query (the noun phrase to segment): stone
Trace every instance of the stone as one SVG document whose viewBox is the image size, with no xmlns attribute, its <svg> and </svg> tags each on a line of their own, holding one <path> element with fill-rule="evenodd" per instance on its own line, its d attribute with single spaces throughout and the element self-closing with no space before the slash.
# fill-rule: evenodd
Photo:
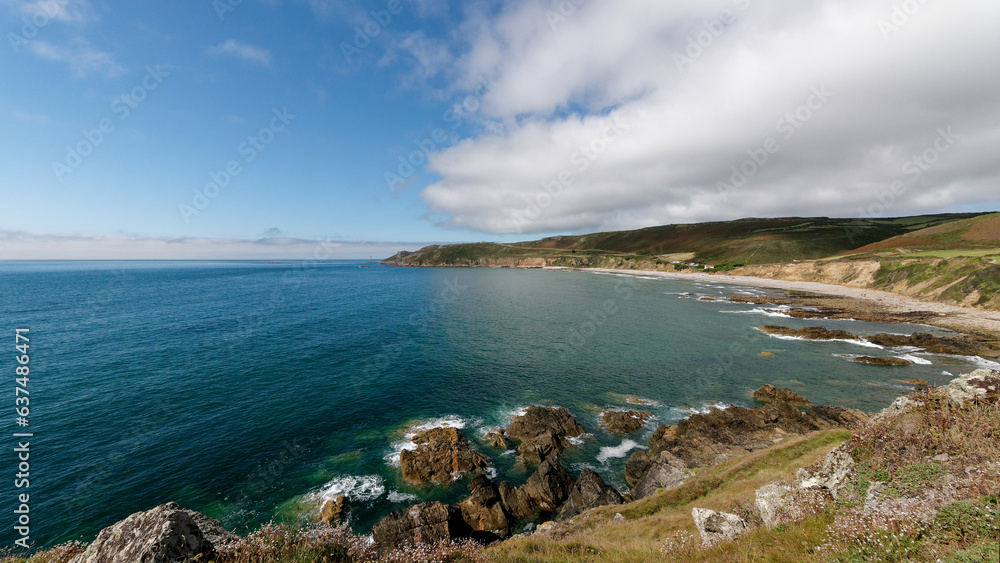
<svg viewBox="0 0 1000 563">
<path fill-rule="evenodd" d="M 403 479 L 411 483 L 422 485 L 434 484 L 439 485 L 449 484 L 464 473 L 480 471 L 489 466 L 488 460 L 481 454 L 472 450 L 468 441 L 457 428 L 448 427 L 431 429 L 419 433 L 413 437 L 412 442 L 418 446 L 411 450 L 403 450 L 400 454 L 400 466 Z"/>
<path fill-rule="evenodd" d="M 812 407 L 814 403 L 786 388 L 777 388 L 769 384 L 765 384 L 753 392 L 751 396 L 754 400 L 763 403 L 785 402 L 795 406 Z"/>
<path fill-rule="evenodd" d="M 705 546 L 714 545 L 721 541 L 733 540 L 747 530 L 747 525 L 738 515 L 699 508 L 692 508 L 692 515 L 693 519 Z"/>
<path fill-rule="evenodd" d="M 511 443 L 506 433 L 505 429 L 501 427 L 497 427 L 496 429 L 487 433 L 484 437 L 485 442 L 495 449 L 506 450 L 510 449 Z"/>
<path fill-rule="evenodd" d="M 510 529 L 510 520 L 504 506 L 498 487 L 484 475 L 478 475 L 469 483 L 470 496 L 458 503 L 463 518 L 473 531 L 489 532 L 503 538 L 508 536 Z"/>
<path fill-rule="evenodd" d="M 507 434 L 512 438 L 521 442 L 522 446 L 527 442 L 533 442 L 539 439 L 550 441 L 554 439 L 559 441 L 563 447 L 570 445 L 568 438 L 580 436 L 586 433 L 585 429 L 573 418 L 565 408 L 559 407 L 541 407 L 532 405 L 526 409 L 525 414 L 515 417 L 507 430 Z M 551 433 L 551 438 L 545 435 Z"/>
<path fill-rule="evenodd" d="M 199 525 L 199 520 L 219 543 L 235 539 L 235 535 L 224 529 L 220 523 L 201 514 L 185 510 L 175 503 L 167 502 L 148 511 L 136 513 L 115 524 L 100 531 L 95 539 L 83 553 L 74 557 L 70 563 L 170 563 L 188 561 L 200 556 L 207 559 L 215 553 L 216 547 Z"/>
<path fill-rule="evenodd" d="M 531 499 L 532 506 L 545 512 L 555 512 L 569 496 L 570 491 L 574 484 L 571 475 L 555 460 L 550 458 L 543 461 L 535 472 L 520 489 Z"/>
<path fill-rule="evenodd" d="M 340 521 L 342 517 L 345 507 L 345 500 L 346 498 L 344 494 L 338 494 L 335 498 L 325 500 L 321 506 L 319 518 L 320 522 L 326 524 L 332 524 Z"/>
<path fill-rule="evenodd" d="M 774 355 L 774 353 L 767 351 L 762 351 L 760 354 L 761 357 L 773 357 Z"/>
<path fill-rule="evenodd" d="M 905 335 L 880 333 L 866 338 L 869 342 L 883 346 L 892 347 L 906 346 L 922 348 L 921 352 L 939 354 L 974 356 L 991 356 L 991 350 L 988 346 L 964 336 L 946 337 L 938 337 L 925 333 L 914 333 L 909 336 Z"/>
<path fill-rule="evenodd" d="M 612 521 L 616 523 L 622 523 L 626 521 L 626 518 L 620 513 L 616 513 L 613 518 Z"/>
<path fill-rule="evenodd" d="M 887 356 L 856 356 L 850 358 L 850 361 L 854 362 L 880 366 L 896 366 L 900 367 L 914 365 L 913 361 L 904 358 Z"/>
<path fill-rule="evenodd" d="M 656 460 L 652 461 L 640 479 L 634 486 L 631 492 L 634 499 L 645 498 L 656 494 L 659 489 L 669 489 L 683 484 L 688 475 L 687 467 L 683 461 L 667 451 L 662 451 Z"/>
<path fill-rule="evenodd" d="M 585 468 L 573 486 L 565 503 L 556 520 L 566 520 L 582 513 L 587 510 L 601 506 L 623 504 L 624 500 L 619 492 L 606 484 L 600 476 L 591 469 Z"/>
<path fill-rule="evenodd" d="M 755 505 L 766 528 L 771 529 L 781 523 L 781 516 L 786 512 L 791 500 L 792 487 L 783 483 L 771 483 L 758 489 L 755 494 Z"/>
<path fill-rule="evenodd" d="M 872 481 L 869 486 L 866 492 L 866 497 L 864 503 L 865 508 L 874 508 L 877 504 L 886 483 L 881 481 Z"/>
<path fill-rule="evenodd" d="M 814 488 L 829 491 L 834 500 L 838 500 L 841 493 L 850 482 L 855 472 L 855 462 L 845 447 L 841 445 L 828 453 L 818 471 L 811 471 L 805 468 L 800 468 L 796 474 L 798 483 L 801 488 Z"/>
<path fill-rule="evenodd" d="M 546 431 L 530 440 L 522 442 L 518 448 L 519 456 L 522 460 L 534 463 L 540 463 L 546 459 L 552 457 L 558 458 L 564 449 L 563 442 L 554 434 L 550 431 Z"/>
<path fill-rule="evenodd" d="M 602 423 L 610 432 L 620 434 L 627 434 L 635 432 L 644 426 L 646 421 L 652 417 L 652 413 L 644 411 L 605 411 L 601 416 Z"/>
<path fill-rule="evenodd" d="M 903 381 L 910 385 L 914 386 L 915 391 L 925 391 L 929 389 L 930 385 L 926 380 L 922 379 L 907 379 Z"/>
<path fill-rule="evenodd" d="M 437 502 L 424 502 L 389 514 L 374 525 L 372 530 L 374 542 L 379 550 L 387 550 L 406 545 L 427 544 L 471 537 L 472 531 L 463 518 L 461 511 L 458 507 Z"/>
<path fill-rule="evenodd" d="M 996 401 L 998 397 L 998 390 L 1000 390 L 1000 371 L 994 371 L 983 369 L 978 369 L 968 374 L 964 374 L 952 380 L 946 385 L 940 389 L 949 399 L 960 406 L 965 403 L 973 400 L 983 398 Z"/>
<path fill-rule="evenodd" d="M 498 488 L 502 503 L 508 513 L 516 520 L 523 520 L 529 517 L 535 510 L 530 497 L 520 488 L 515 488 L 505 481 L 501 483 Z"/>
<path fill-rule="evenodd" d="M 810 340 L 861 340 L 858 336 L 843 330 L 832 330 L 821 327 L 809 327 L 798 329 L 772 325 L 760 327 L 758 329 L 770 335 L 800 338 Z"/>
</svg>

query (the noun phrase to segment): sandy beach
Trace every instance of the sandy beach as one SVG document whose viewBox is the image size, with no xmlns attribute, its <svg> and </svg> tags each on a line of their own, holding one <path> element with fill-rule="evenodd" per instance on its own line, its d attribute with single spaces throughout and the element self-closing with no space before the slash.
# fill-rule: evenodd
<svg viewBox="0 0 1000 563">
<path fill-rule="evenodd" d="M 981 336 L 988 336 L 990 340 L 1000 339 L 1000 311 L 995 311 L 965 307 L 943 303 L 923 301 L 889 292 L 813 282 L 793 281 L 721 274 L 669 272 L 634 270 L 594 269 L 579 269 L 585 271 L 703 281 L 810 293 L 841 298 L 834 302 L 826 301 L 818 303 L 807 297 L 796 299 L 804 305 L 835 306 L 839 308 L 855 311 L 860 315 L 870 315 L 874 313 L 885 313 L 889 315 L 905 315 L 907 319 L 968 333 L 977 333 Z M 914 319 L 915 312 L 920 314 Z"/>
</svg>

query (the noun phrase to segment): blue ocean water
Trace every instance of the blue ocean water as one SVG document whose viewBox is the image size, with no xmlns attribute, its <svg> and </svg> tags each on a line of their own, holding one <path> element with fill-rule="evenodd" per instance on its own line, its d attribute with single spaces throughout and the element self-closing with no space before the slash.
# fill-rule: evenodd
<svg viewBox="0 0 1000 563">
<path fill-rule="evenodd" d="M 494 451 L 477 440 L 530 404 L 566 406 L 590 433 L 563 460 L 573 474 L 589 466 L 623 489 L 623 463 L 630 450 L 645 444 L 653 429 L 711 405 L 753 405 L 747 393 L 764 383 L 787 387 L 815 401 L 876 411 L 910 388 L 902 380 L 917 377 L 938 384 L 978 366 L 972 359 L 930 355 L 910 356 L 922 363 L 901 369 L 851 363 L 842 355 L 901 355 L 907 350 L 882 350 L 845 342 L 810 342 L 772 338 L 754 328 L 764 324 L 843 328 L 862 335 L 878 332 L 947 332 L 926 326 L 773 318 L 756 306 L 685 297 L 765 294 L 764 290 L 710 283 L 569 271 L 394 268 L 360 262 L 329 262 L 0 262 L 0 330 L 8 343 L 0 367 L 9 374 L 5 426 L 10 432 L 31 431 L 30 488 L 15 489 L 16 439 L 8 436 L 2 460 L 3 545 L 13 544 L 18 493 L 29 492 L 31 540 L 41 547 L 72 539 L 91 540 L 96 532 L 132 513 L 171 500 L 214 517 L 240 532 L 270 520 L 309 521 L 323 498 L 343 491 L 349 496 L 351 525 L 364 532 L 385 513 L 424 499 L 457 500 L 465 495 L 464 483 L 426 490 L 402 483 L 396 462 L 409 432 L 422 425 L 458 425 L 494 463 L 497 478 L 519 483 L 528 476 L 511 453 Z M 30 328 L 30 415 L 27 429 L 14 425 L 15 328 Z M 601 410 L 630 407 L 653 411 L 655 418 L 644 430 L 624 439 L 598 427 Z"/>
</svg>

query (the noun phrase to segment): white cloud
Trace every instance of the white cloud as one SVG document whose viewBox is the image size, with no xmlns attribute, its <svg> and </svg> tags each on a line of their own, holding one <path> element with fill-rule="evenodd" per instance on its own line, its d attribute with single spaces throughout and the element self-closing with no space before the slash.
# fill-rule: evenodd
<svg viewBox="0 0 1000 563">
<path fill-rule="evenodd" d="M 89 42 L 83 39 L 77 39 L 62 47 L 43 40 L 34 40 L 28 43 L 27 47 L 33 55 L 45 59 L 68 64 L 74 76 L 80 78 L 93 73 L 103 74 L 114 79 L 123 74 L 124 68 L 116 62 L 113 53 L 98 50 L 91 46 Z"/>
<path fill-rule="evenodd" d="M 207 53 L 215 55 L 232 55 L 247 61 L 269 66 L 272 59 L 272 54 L 266 49 L 246 44 L 230 39 L 218 45 L 214 46 L 208 48 Z"/>
<path fill-rule="evenodd" d="M 281 259 L 365 259 L 372 257 L 379 259 L 390 256 L 401 250 L 416 250 L 425 244 L 381 242 L 309 240 L 273 237 L 254 240 L 185 237 L 177 238 L 116 235 L 49 235 L 0 230 L 0 260 L 139 260 L 256 259 L 268 260 Z"/>
<path fill-rule="evenodd" d="M 482 113 L 495 127 L 432 157 L 430 169 L 442 178 L 421 193 L 439 223 L 496 233 L 588 231 L 751 216 L 901 214 L 939 211 L 959 207 L 999 207 L 995 189 L 1000 178 L 1000 107 L 995 102 L 1000 76 L 985 69 L 1000 68 L 1000 49 L 993 23 L 1000 20 L 1000 4 L 984 0 L 963 4 L 925 3 L 914 14 L 897 13 L 893 32 L 879 22 L 893 23 L 893 0 L 824 0 L 820 2 L 717 0 L 686 2 L 637 1 L 586 2 L 564 18 L 552 17 L 553 6 L 574 4 L 533 1 L 507 5 L 498 16 L 471 11 L 461 27 L 466 46 L 452 63 L 461 72 L 454 84 L 471 90 L 482 76 L 492 76 L 499 86 L 484 102 Z M 739 188 L 721 194 L 718 187 L 771 137 L 778 148 Z M 958 137 L 924 170 L 911 159 L 933 149 L 940 128 L 950 128 Z M 895 180 L 905 186 L 886 209 L 876 205 Z M 812 89 L 824 88 L 833 94 L 820 103 Z M 551 184 L 561 176 L 571 180 L 560 188 Z M 620 134 L 606 130 L 617 119 Z M 589 156 L 580 148 L 594 143 Z"/>
<path fill-rule="evenodd" d="M 90 4 L 85 0 L 2 0 L 2 3 L 27 18 L 39 21 L 56 21 L 64 23 L 78 23 L 87 21 L 93 17 Z"/>
</svg>

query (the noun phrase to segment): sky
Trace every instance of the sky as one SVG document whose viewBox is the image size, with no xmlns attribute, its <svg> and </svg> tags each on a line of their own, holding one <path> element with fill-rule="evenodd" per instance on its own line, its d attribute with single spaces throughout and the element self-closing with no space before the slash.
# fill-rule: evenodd
<svg viewBox="0 0 1000 563">
<path fill-rule="evenodd" d="M 543 236 L 638 228 L 663 224 L 780 216 L 884 217 L 928 213 L 1000 210 L 1000 33 L 1000 3 L 990 0 L 943 2 L 939 0 L 545 0 L 448 2 L 441 0 L 212 0 L 156 3 L 115 0 L 0 0 L 0 77 L 0 259 L 113 258 L 369 258 L 433 243 L 530 240 Z"/>
</svg>

